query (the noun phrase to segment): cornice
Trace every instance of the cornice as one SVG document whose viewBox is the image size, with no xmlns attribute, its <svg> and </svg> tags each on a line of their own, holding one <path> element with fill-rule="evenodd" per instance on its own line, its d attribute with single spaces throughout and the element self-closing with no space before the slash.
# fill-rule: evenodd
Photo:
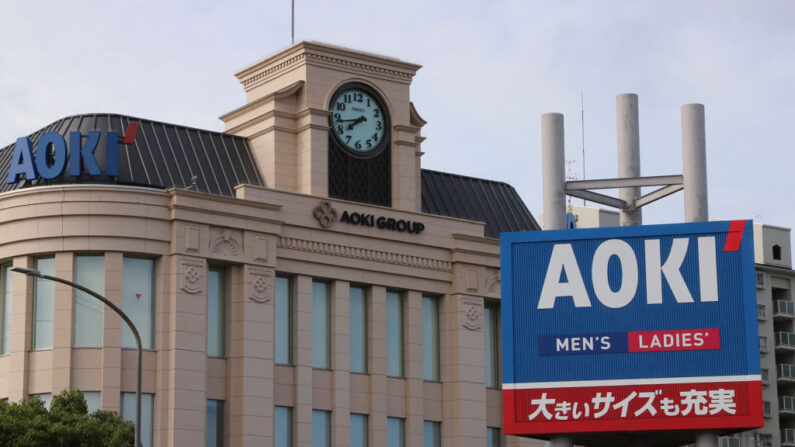
<svg viewBox="0 0 795 447">
<path fill-rule="evenodd" d="M 305 83 L 302 79 L 284 88 L 266 95 L 240 107 L 220 116 L 219 119 L 225 122 L 238 117 L 264 103 L 270 102 L 276 99 L 282 99 L 293 95 L 299 91 Z"/>
<path fill-rule="evenodd" d="M 452 272 L 452 263 L 448 261 L 425 257 L 415 256 L 381 250 L 369 249 L 303 239 L 284 237 L 279 237 L 278 248 L 288 249 L 313 253 L 370 261 L 445 272 Z"/>
</svg>

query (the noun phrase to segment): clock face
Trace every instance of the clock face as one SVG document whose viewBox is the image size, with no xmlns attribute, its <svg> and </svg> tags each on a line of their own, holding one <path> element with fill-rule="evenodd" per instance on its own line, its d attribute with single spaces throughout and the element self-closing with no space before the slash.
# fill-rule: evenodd
<svg viewBox="0 0 795 447">
<path fill-rule="evenodd" d="M 382 146 L 387 126 L 387 118 L 384 112 L 384 107 L 374 94 L 362 88 L 356 87 L 344 88 L 336 94 L 331 104 L 331 110 L 330 123 L 334 134 L 339 142 L 347 149 L 357 154 L 369 154 Z"/>
</svg>

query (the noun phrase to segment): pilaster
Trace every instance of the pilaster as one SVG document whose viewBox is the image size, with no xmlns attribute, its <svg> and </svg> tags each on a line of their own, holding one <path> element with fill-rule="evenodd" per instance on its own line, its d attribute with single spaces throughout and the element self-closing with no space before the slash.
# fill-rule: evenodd
<svg viewBox="0 0 795 447">
<path fill-rule="evenodd" d="M 109 307 L 103 304 L 103 337 L 102 360 L 102 392 L 100 397 L 103 409 L 119 411 L 120 407 L 121 377 L 121 327 L 124 323 L 119 315 Z M 104 296 L 113 303 L 121 308 L 123 300 L 123 254 L 118 252 L 106 252 L 104 258 L 104 271 L 105 275 Z"/>
<path fill-rule="evenodd" d="M 335 281 L 331 286 L 331 360 L 333 387 L 333 410 L 331 416 L 331 424 L 332 446 L 343 447 L 350 445 L 350 313 L 350 286 L 348 282 L 342 281 Z"/>
<path fill-rule="evenodd" d="M 54 294 L 54 311 L 52 353 L 52 386 L 51 390 L 53 397 L 62 391 L 70 389 L 71 381 L 71 350 L 73 341 L 74 305 L 74 289 L 64 284 L 55 283 Z M 69 280 L 74 280 L 74 258 L 72 252 L 60 252 L 55 254 L 55 276 Z"/>
<path fill-rule="evenodd" d="M 297 276 L 294 280 L 295 289 L 294 302 L 294 319 L 293 339 L 294 343 L 295 405 L 293 410 L 294 424 L 294 442 L 297 447 L 312 447 L 312 401 L 313 389 L 312 348 L 312 278 L 307 276 Z"/>
<path fill-rule="evenodd" d="M 405 353 L 406 391 L 407 400 L 406 405 L 406 421 L 405 426 L 406 446 L 423 445 L 423 424 L 424 420 L 423 413 L 424 404 L 423 393 L 424 384 L 423 373 L 423 338 L 422 315 L 422 294 L 417 291 L 410 291 L 405 293 L 405 313 L 406 317 L 405 326 Z"/>
<path fill-rule="evenodd" d="M 9 402 L 18 401 L 28 396 L 28 352 L 32 346 L 33 294 L 33 278 L 20 273 L 12 272 L 12 289 L 11 324 L 10 365 L 8 379 L 8 396 Z M 35 263 L 31 256 L 20 256 L 13 259 L 13 267 L 33 268 Z"/>
<path fill-rule="evenodd" d="M 369 331 L 371 346 L 369 353 L 370 388 L 369 446 L 385 446 L 387 442 L 387 390 L 386 367 L 386 289 L 381 286 L 373 286 L 370 290 L 370 300 L 368 309 Z"/>
</svg>

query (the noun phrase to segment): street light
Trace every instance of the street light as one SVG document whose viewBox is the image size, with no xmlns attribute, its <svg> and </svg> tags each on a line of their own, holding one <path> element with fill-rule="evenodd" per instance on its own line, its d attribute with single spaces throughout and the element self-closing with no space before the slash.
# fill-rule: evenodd
<svg viewBox="0 0 795 447">
<path fill-rule="evenodd" d="M 140 336 L 136 327 L 127 315 L 117 306 L 106 298 L 91 290 L 85 287 L 70 281 L 41 273 L 39 270 L 19 267 L 14 267 L 10 270 L 38 278 L 45 279 L 64 284 L 93 296 L 108 306 L 121 316 L 121 317 L 131 330 L 135 338 L 137 345 L 137 373 L 136 396 L 135 446 L 140 447 L 141 405 L 142 362 L 142 345 Z"/>
</svg>

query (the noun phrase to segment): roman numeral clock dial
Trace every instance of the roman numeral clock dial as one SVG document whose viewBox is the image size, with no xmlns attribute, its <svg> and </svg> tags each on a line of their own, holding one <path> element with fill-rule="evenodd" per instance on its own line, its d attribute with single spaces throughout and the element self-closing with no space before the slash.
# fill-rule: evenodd
<svg viewBox="0 0 795 447">
<path fill-rule="evenodd" d="M 382 148 L 387 127 L 387 120 L 382 103 L 375 94 L 364 88 L 356 87 L 347 87 L 337 92 L 331 103 L 331 111 L 330 122 L 333 134 L 342 146 L 357 155 L 374 155 L 376 151 Z"/>
</svg>

